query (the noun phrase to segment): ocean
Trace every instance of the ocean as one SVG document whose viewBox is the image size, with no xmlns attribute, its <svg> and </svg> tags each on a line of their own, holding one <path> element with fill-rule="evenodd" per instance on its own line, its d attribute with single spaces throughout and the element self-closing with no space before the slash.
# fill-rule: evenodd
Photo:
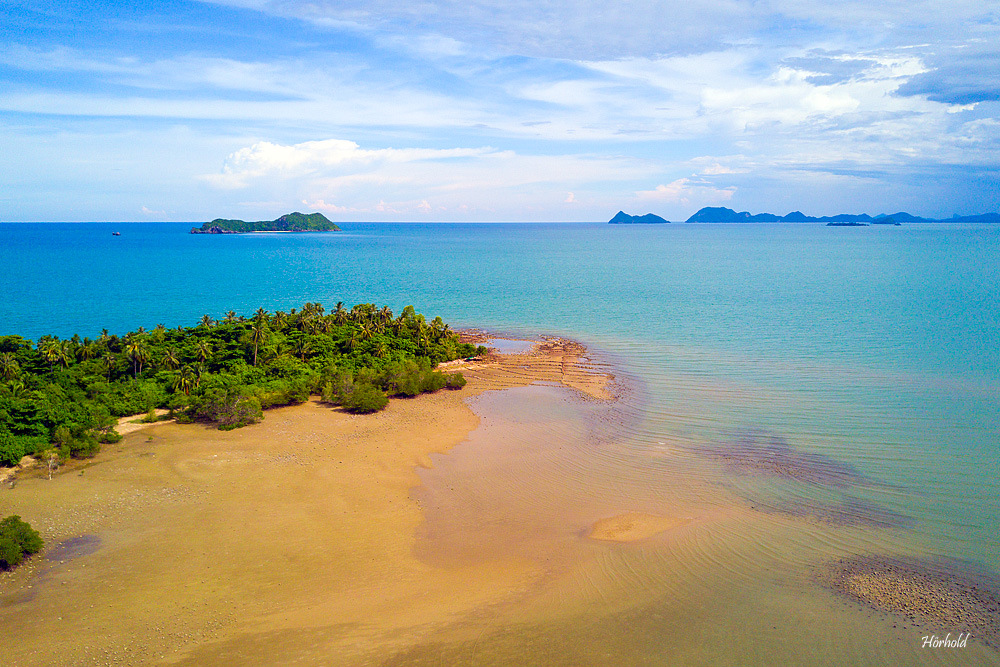
<svg viewBox="0 0 1000 667">
<path fill-rule="evenodd" d="M 886 553 L 915 558 L 946 558 L 996 574 L 1000 564 L 1000 226 L 944 224 L 834 228 L 816 224 L 672 224 L 668 225 L 343 223 L 341 234 L 190 235 L 181 223 L 0 224 L 0 261 L 6 282 L 0 309 L 0 334 L 71 336 L 196 324 L 200 317 L 299 307 L 305 302 L 388 305 L 397 312 L 410 303 L 429 318 L 439 315 L 455 328 L 474 327 L 515 336 L 558 335 L 581 341 L 620 377 L 623 398 L 611 409 L 569 402 L 554 387 L 513 390 L 505 404 L 488 395 L 473 401 L 473 408 L 517 422 L 517 441 L 566 442 L 565 457 L 535 469 L 493 471 L 512 483 L 529 478 L 545 489 L 545 507 L 524 504 L 524 516 L 588 514 L 603 506 L 655 510 L 659 502 L 711 513 L 738 504 L 757 519 L 724 521 L 689 544 L 602 553 L 605 582 L 593 595 L 614 607 L 616 616 L 593 608 L 497 641 L 483 664 L 537 660 L 554 646 L 581 664 L 606 664 L 597 654 L 628 656 L 631 664 L 971 664 L 996 652 L 920 653 L 918 638 L 823 592 L 810 573 L 827 560 L 855 553 Z M 423 475 L 430 498 L 450 466 L 462 470 L 461 455 Z M 677 601 L 696 601 L 698 611 L 665 629 L 655 619 L 678 618 Z M 805 616 L 827 628 L 804 636 L 789 629 Z M 456 520 L 429 514 L 426 540 L 435 536 L 434 522 Z M 566 410 L 599 426 L 576 429 Z M 540 426 L 549 412 L 559 415 L 559 428 Z M 696 586 L 674 582 L 681 566 Z"/>
</svg>

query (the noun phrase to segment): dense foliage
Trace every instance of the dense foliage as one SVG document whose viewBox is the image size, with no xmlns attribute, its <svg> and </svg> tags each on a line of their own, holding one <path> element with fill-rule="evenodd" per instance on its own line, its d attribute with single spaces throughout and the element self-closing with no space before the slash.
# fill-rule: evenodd
<svg viewBox="0 0 1000 667">
<path fill-rule="evenodd" d="M 0 523 L 0 569 L 9 569 L 15 567 L 21 563 L 25 555 L 31 555 L 41 550 L 43 543 L 39 533 L 17 515 L 5 517 Z"/>
<path fill-rule="evenodd" d="M 293 232 L 316 231 L 340 231 L 339 227 L 320 213 L 306 214 L 295 212 L 284 215 L 273 221 L 263 221 L 249 222 L 241 220 L 217 219 L 203 224 L 201 228 L 193 228 L 191 233 L 215 233 L 226 232 L 239 233 L 269 231 L 284 231 Z"/>
<path fill-rule="evenodd" d="M 268 313 L 261 309 L 247 319 L 231 311 L 218 323 L 206 315 L 197 326 L 134 331 L 120 337 L 104 331 L 96 340 L 47 336 L 34 344 L 18 336 L 0 337 L 0 465 L 14 465 L 26 454 L 40 454 L 50 449 L 62 456 L 92 456 L 102 444 L 121 438 L 114 430 L 118 417 L 143 413 L 156 408 L 169 408 L 179 421 L 210 421 L 227 430 L 259 421 L 265 408 L 304 402 L 311 394 L 322 393 L 324 400 L 363 414 L 384 408 L 389 396 L 410 396 L 447 387 L 460 388 L 465 382 L 460 374 L 446 375 L 433 369 L 440 362 L 482 353 L 486 350 L 462 342 L 439 317 L 429 323 L 409 305 L 398 318 L 387 308 L 363 303 L 348 311 L 340 303 L 330 314 L 319 304 L 308 303 L 299 311 Z"/>
</svg>

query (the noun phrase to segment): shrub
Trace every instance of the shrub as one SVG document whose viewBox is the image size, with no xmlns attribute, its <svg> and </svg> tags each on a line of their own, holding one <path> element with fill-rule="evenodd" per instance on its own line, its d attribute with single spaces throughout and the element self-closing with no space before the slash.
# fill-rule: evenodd
<svg viewBox="0 0 1000 667">
<path fill-rule="evenodd" d="M 208 390 L 196 409 L 196 417 L 202 419 L 218 422 L 220 430 L 230 430 L 258 422 L 263 418 L 261 404 L 258 398 L 250 394 L 245 388 L 237 387 L 218 387 Z"/>
<path fill-rule="evenodd" d="M 99 443 L 109 444 L 116 443 L 122 440 L 123 436 L 114 429 L 111 429 L 100 432 Z"/>
<path fill-rule="evenodd" d="M 18 565 L 22 562 L 24 555 L 30 555 L 42 550 L 43 542 L 38 532 L 33 529 L 17 515 L 7 517 L 0 522 L 0 569 L 9 569 Z"/>
<path fill-rule="evenodd" d="M 467 381 L 461 373 L 450 374 L 447 378 L 446 385 L 449 389 L 460 389 L 466 385 Z"/>
<path fill-rule="evenodd" d="M 421 392 L 435 392 L 445 387 L 447 383 L 447 380 L 443 373 L 436 371 L 432 371 L 424 374 L 421 380 Z"/>
<path fill-rule="evenodd" d="M 322 397 L 324 401 L 336 404 L 342 404 L 353 391 L 355 386 L 352 373 L 345 371 L 334 374 L 333 377 L 323 385 L 322 392 Z"/>
<path fill-rule="evenodd" d="M 383 409 L 388 403 L 388 399 L 382 391 L 370 383 L 364 382 L 355 385 L 352 391 L 344 400 L 343 405 L 350 411 L 356 413 L 372 413 Z"/>
<path fill-rule="evenodd" d="M 0 465 L 12 467 L 16 466 L 23 456 L 27 453 L 23 438 L 13 435 L 5 427 L 0 430 Z"/>
<path fill-rule="evenodd" d="M 49 442 L 46 436 L 33 436 L 14 434 L 0 425 L 0 465 L 12 467 L 16 466 L 24 455 L 33 455 L 48 446 Z"/>
</svg>

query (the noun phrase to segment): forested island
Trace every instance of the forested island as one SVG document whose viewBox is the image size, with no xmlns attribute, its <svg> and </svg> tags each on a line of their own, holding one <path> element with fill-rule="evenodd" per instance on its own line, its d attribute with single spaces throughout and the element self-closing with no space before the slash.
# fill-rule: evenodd
<svg viewBox="0 0 1000 667">
<path fill-rule="evenodd" d="M 155 408 L 165 408 L 180 422 L 204 421 L 228 430 L 260 421 L 263 409 L 304 402 L 317 393 L 327 402 L 359 414 L 384 409 L 390 396 L 409 396 L 445 388 L 461 388 L 466 382 L 460 373 L 446 374 L 434 370 L 438 363 L 485 353 L 487 349 L 462 342 L 438 316 L 429 322 L 408 305 L 397 318 L 388 307 L 360 303 L 347 311 L 341 302 L 329 313 L 321 304 L 307 303 L 298 311 L 268 313 L 261 308 L 248 318 L 231 311 L 219 322 L 206 314 L 196 326 L 169 329 L 162 325 L 148 331 L 141 327 L 120 337 L 105 330 L 96 338 L 43 336 L 36 344 L 17 335 L 0 336 L 0 465 L 15 466 L 24 455 L 40 456 L 54 465 L 68 457 L 89 457 L 98 452 L 100 445 L 121 439 L 115 428 L 120 417 L 148 412 L 149 420 L 156 420 Z"/>
<path fill-rule="evenodd" d="M 205 223 L 199 228 L 195 227 L 191 228 L 190 233 L 195 234 L 227 234 L 261 232 L 312 232 L 341 231 L 339 227 L 320 213 L 305 214 L 294 212 L 282 216 L 272 221 L 263 221 L 249 222 L 241 220 L 217 219 Z"/>
<path fill-rule="evenodd" d="M 620 210 L 609 222 L 609 224 L 669 224 L 670 221 L 651 213 L 639 216 L 635 216 L 627 214 Z"/>
</svg>

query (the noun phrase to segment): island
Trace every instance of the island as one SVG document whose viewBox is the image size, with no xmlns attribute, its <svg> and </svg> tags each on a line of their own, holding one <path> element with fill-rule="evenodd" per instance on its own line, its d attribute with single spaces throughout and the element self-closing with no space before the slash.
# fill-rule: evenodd
<svg viewBox="0 0 1000 667">
<path fill-rule="evenodd" d="M 305 214 L 297 212 L 293 212 L 282 216 L 272 221 L 263 221 L 249 222 L 241 220 L 225 219 L 219 218 L 203 224 L 200 228 L 194 227 L 190 229 L 190 234 L 226 234 L 268 232 L 318 232 L 341 231 L 339 227 L 320 213 Z"/>
<path fill-rule="evenodd" d="M 783 222 L 826 223 L 830 226 L 852 226 L 885 225 L 900 226 L 902 222 L 913 223 L 1000 223 L 1000 214 L 995 213 L 961 216 L 957 215 L 944 219 L 924 218 L 904 212 L 876 215 L 843 213 L 831 216 L 814 217 L 806 215 L 799 211 L 794 211 L 783 216 L 767 213 L 752 214 L 746 211 L 738 212 L 726 207 L 704 207 L 690 217 L 686 222 L 691 223 L 758 223 Z M 840 223 L 862 223 L 856 225 Z"/>
<path fill-rule="evenodd" d="M 639 216 L 635 216 L 627 214 L 620 210 L 609 222 L 609 224 L 670 224 L 670 221 L 651 213 Z"/>
</svg>

